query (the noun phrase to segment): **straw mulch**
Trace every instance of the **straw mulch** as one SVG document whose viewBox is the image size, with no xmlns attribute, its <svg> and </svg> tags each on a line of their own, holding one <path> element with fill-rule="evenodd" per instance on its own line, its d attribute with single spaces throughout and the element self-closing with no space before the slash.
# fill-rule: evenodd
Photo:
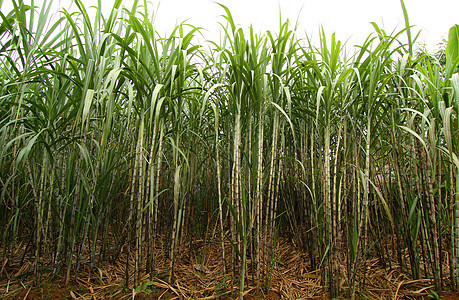
<svg viewBox="0 0 459 300">
<path fill-rule="evenodd" d="M 14 260 L 1 262 L 0 285 L 0 299 L 153 299 L 236 299 L 238 282 L 229 276 L 223 276 L 223 269 L 221 249 L 219 241 L 186 243 L 181 251 L 182 254 L 176 265 L 174 284 L 169 283 L 169 261 L 161 250 L 165 248 L 160 240 L 157 246 L 156 276 L 144 275 L 134 288 L 133 276 L 134 262 L 130 260 L 130 289 L 124 288 L 126 257 L 122 255 L 116 263 L 104 263 L 92 269 L 80 270 L 77 278 L 73 276 L 67 285 L 62 274 L 53 276 L 45 269 L 38 278 L 33 276 L 33 259 L 24 259 L 22 265 L 19 265 L 25 248 L 20 246 L 13 256 Z M 328 295 L 323 287 L 321 274 L 316 270 L 311 270 L 307 255 L 300 251 L 288 239 L 280 239 L 276 249 L 276 262 L 273 268 L 270 289 L 257 289 L 254 278 L 255 266 L 248 259 L 248 271 L 245 299 L 329 299 Z M 430 279 L 412 280 L 407 272 L 403 272 L 396 262 L 392 262 L 390 268 L 383 268 L 377 258 L 367 260 L 365 266 L 365 286 L 363 290 L 356 290 L 356 299 L 433 299 L 427 297 L 433 287 Z M 442 299 L 459 299 L 456 293 L 444 293 Z M 340 278 L 346 278 L 346 268 L 343 260 Z M 346 283 L 343 279 L 340 284 L 343 291 L 347 290 Z M 446 265 L 443 274 L 448 274 Z M 450 282 L 447 277 L 444 282 Z M 231 265 L 227 262 L 227 268 Z"/>
</svg>

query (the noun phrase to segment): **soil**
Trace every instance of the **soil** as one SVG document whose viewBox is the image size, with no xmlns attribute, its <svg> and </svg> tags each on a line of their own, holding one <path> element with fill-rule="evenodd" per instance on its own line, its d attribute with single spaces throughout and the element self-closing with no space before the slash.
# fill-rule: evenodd
<svg viewBox="0 0 459 300">
<path fill-rule="evenodd" d="M 443 292 L 445 293 L 440 293 L 440 295 L 441 299 L 446 300 L 459 300 L 459 295 L 458 293 L 450 292 Z"/>
</svg>

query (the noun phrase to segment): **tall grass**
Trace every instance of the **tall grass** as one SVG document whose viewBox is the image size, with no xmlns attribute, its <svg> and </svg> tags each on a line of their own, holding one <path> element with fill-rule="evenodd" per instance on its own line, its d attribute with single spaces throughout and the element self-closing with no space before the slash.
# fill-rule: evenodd
<svg viewBox="0 0 459 300">
<path fill-rule="evenodd" d="M 181 23 L 166 37 L 158 36 L 148 4 L 135 2 L 131 9 L 121 9 L 121 1 L 117 1 L 107 19 L 100 13 L 100 0 L 93 20 L 81 1 L 76 0 L 77 11 L 62 10 L 59 18 L 51 22 L 51 2 L 40 8 L 13 1 L 14 9 L 8 13 L 1 12 L 0 163 L 2 254 L 4 264 L 11 263 L 18 248 L 34 260 L 33 269 L 37 278 L 46 270 L 66 276 L 68 282 L 83 268 L 92 268 L 104 262 L 126 259 L 125 285 L 138 285 L 142 274 L 156 275 L 158 238 L 163 239 L 169 269 L 168 281 L 175 282 L 175 267 L 191 242 L 215 232 L 223 253 L 224 273 L 230 275 L 241 299 L 251 272 L 258 288 L 268 288 L 276 262 L 275 251 L 279 233 L 289 233 L 294 243 L 309 255 L 312 269 L 321 269 L 323 283 L 334 297 L 365 289 L 367 260 L 376 256 L 384 267 L 396 261 L 415 278 L 432 278 L 437 291 L 450 283 L 454 288 L 458 277 L 459 220 L 459 189 L 458 132 L 459 126 L 458 25 L 451 28 L 444 64 L 427 54 L 413 56 L 414 43 L 405 9 L 407 28 L 389 34 L 374 23 L 375 33 L 351 52 L 335 37 L 321 32 L 319 46 L 298 38 L 287 22 L 280 21 L 278 32 L 257 33 L 239 28 L 228 8 L 223 6 L 222 43 L 211 42 L 209 51 L 194 42 L 200 28 Z M 444 274 L 444 265 L 449 265 L 450 274 Z M 405 34 L 410 38 L 408 44 L 402 41 Z"/>
</svg>

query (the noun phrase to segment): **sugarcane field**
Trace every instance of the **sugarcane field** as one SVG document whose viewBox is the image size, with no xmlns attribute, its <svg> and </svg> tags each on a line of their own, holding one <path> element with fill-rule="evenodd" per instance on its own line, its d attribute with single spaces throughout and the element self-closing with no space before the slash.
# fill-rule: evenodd
<svg viewBox="0 0 459 300">
<path fill-rule="evenodd" d="M 405 26 L 394 30 L 376 22 L 371 23 L 373 32 L 355 46 L 321 29 L 317 39 L 310 39 L 301 32 L 294 21 L 277 17 L 277 31 L 238 26 L 238 16 L 223 3 L 211 3 L 221 16 L 216 24 L 221 38 L 207 40 L 205 29 L 184 20 L 164 35 L 156 29 L 154 4 L 145 0 L 133 0 L 133 4 L 125 7 L 122 0 L 115 0 L 108 13 L 102 12 L 101 1 L 73 0 L 74 10 L 60 9 L 56 12 L 51 1 L 11 0 L 10 9 L 0 0 L 0 246 L 0 299 L 447 299 L 459 299 L 459 25 L 453 24 L 434 53 L 418 45 L 419 30 L 412 25 L 403 0 L 396 0 Z"/>
</svg>

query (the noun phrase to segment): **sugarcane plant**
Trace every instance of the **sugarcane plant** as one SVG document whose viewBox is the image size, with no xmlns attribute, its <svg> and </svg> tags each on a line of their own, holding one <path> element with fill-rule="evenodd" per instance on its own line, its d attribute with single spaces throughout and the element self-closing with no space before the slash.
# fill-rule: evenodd
<svg viewBox="0 0 459 300">
<path fill-rule="evenodd" d="M 214 5 L 223 12 L 220 41 L 201 42 L 202 29 L 182 22 L 163 37 L 155 30 L 155 12 L 147 1 L 135 1 L 130 9 L 122 6 L 122 0 L 116 0 L 107 19 L 102 13 L 100 0 L 91 13 L 81 0 L 74 0 L 74 8 L 53 15 L 53 1 L 45 1 L 41 7 L 13 0 L 11 12 L 0 11 L 0 214 L 2 269 L 18 260 L 31 259 L 30 271 L 37 284 L 44 271 L 63 276 L 68 284 L 85 270 L 120 261 L 125 265 L 123 283 L 127 288 L 139 286 L 147 275 L 152 282 L 159 277 L 173 287 L 180 275 L 177 269 L 191 260 L 199 261 L 195 268 L 203 270 L 213 240 L 222 254 L 222 279 L 241 300 L 249 286 L 262 293 L 270 289 L 279 259 L 277 249 L 279 238 L 303 251 L 310 261 L 310 270 L 320 270 L 322 287 L 333 297 L 347 296 L 353 298 L 365 292 L 370 259 L 377 258 L 378 264 L 391 268 L 395 263 L 413 279 L 430 278 L 436 291 L 459 285 L 459 137 L 459 25 L 450 28 L 444 62 L 429 54 L 415 52 L 416 38 L 402 0 L 405 28 L 388 33 L 373 22 L 374 31 L 360 46 L 350 47 L 322 29 L 317 46 L 307 37 L 302 40 L 288 21 L 280 19 L 278 32 L 262 32 L 239 26 L 225 5 Z"/>
</svg>

